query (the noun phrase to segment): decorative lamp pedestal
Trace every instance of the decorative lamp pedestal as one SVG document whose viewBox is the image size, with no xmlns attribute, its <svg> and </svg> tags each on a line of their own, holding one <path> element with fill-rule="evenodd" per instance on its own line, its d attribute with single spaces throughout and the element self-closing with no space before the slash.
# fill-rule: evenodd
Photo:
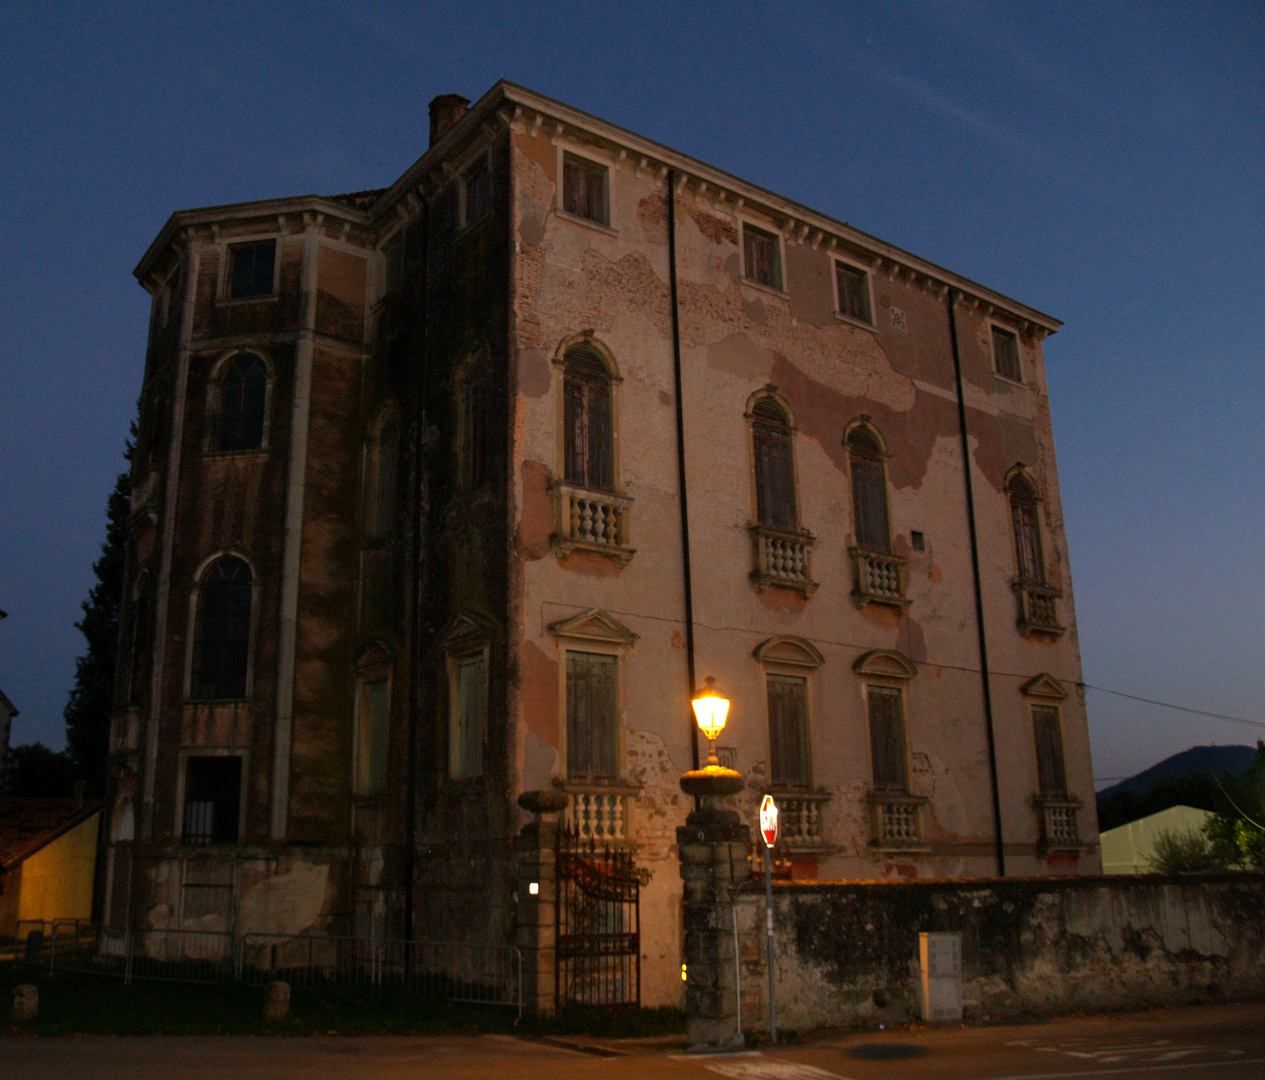
<svg viewBox="0 0 1265 1080">
<path fill-rule="evenodd" d="M 734 892 L 748 875 L 749 828 L 740 821 L 737 812 L 723 807 L 723 797 L 742 791 L 745 782 L 740 773 L 713 765 L 686 773 L 679 781 L 684 792 L 700 799 L 700 805 L 676 831 L 682 880 L 685 936 L 687 1032 L 692 1052 L 731 1050 L 743 1046 L 737 1024 L 738 1011 L 733 924 Z"/>
</svg>

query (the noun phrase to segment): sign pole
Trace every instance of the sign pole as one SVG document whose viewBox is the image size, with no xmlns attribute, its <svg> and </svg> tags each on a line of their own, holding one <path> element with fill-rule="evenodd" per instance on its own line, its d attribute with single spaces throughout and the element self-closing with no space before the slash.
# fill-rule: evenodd
<svg viewBox="0 0 1265 1080">
<path fill-rule="evenodd" d="M 769 1007 L 771 1038 L 773 1043 L 777 1043 L 773 918 L 773 907 L 771 881 L 772 859 L 772 850 L 776 842 L 778 829 L 778 811 L 772 795 L 765 794 L 760 809 L 760 824 L 764 845 L 764 860 L 766 895 L 766 957 L 769 986 Z"/>
</svg>

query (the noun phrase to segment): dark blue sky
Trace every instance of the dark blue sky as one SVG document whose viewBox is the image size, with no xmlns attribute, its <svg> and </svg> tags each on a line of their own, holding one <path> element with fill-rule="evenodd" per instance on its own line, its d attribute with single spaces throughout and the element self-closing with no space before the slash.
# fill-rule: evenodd
<svg viewBox="0 0 1265 1080">
<path fill-rule="evenodd" d="M 308 193 L 330 194 L 388 184 L 426 149 L 428 100 L 445 91 L 476 98 L 503 76 L 782 193 L 1065 320 L 1045 349 L 1087 683 L 1265 723 L 1265 478 L 1265 59 L 1265 11 L 1259 3 L 1031 3 L 719 4 L 257 3 L 89 5 L 11 2 L 0 15 L 0 195 L 4 209 L 0 265 L 0 602 L 0 687 L 20 709 L 13 740 L 63 743 L 61 715 L 82 641 L 74 627 L 104 531 L 104 512 L 140 386 L 149 300 L 130 272 L 170 212 L 182 208 Z M 1193 743 L 1254 742 L 1265 728 L 1226 723 L 1088 691 L 1097 775 L 1125 776 Z"/>
</svg>

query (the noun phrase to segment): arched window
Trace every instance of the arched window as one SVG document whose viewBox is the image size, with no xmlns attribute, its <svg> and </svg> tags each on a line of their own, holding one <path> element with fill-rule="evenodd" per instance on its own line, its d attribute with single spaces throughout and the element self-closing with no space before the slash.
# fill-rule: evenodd
<svg viewBox="0 0 1265 1080">
<path fill-rule="evenodd" d="M 614 462 L 611 373 L 599 351 L 591 344 L 582 341 L 567 350 L 564 363 L 564 381 L 565 479 L 568 483 L 599 491 L 614 491 Z"/>
<path fill-rule="evenodd" d="M 263 444 L 268 376 L 267 366 L 259 356 L 251 353 L 243 353 L 231 358 L 221 366 L 214 391 L 214 418 L 210 440 L 210 450 L 217 452 L 241 452 L 261 449 Z"/>
<path fill-rule="evenodd" d="M 190 687 L 192 698 L 200 700 L 236 699 L 246 697 L 253 579 L 250 569 L 243 560 L 234 556 L 224 556 L 211 563 L 204 572 L 198 589 Z"/>
<path fill-rule="evenodd" d="M 390 532 L 394 525 L 397 479 L 397 461 L 399 441 L 398 421 L 393 407 L 387 406 L 381 410 L 371 427 L 365 450 L 365 462 L 363 482 L 364 534 L 366 540 L 377 540 Z"/>
<path fill-rule="evenodd" d="M 871 552 L 886 554 L 890 552 L 890 537 L 886 491 L 885 454 L 877 434 L 867 426 L 858 424 L 849 432 L 846 439 L 850 461 L 856 543 L 858 547 Z"/>
<path fill-rule="evenodd" d="M 794 469 L 792 453 L 793 430 L 788 414 L 776 398 L 769 395 L 760 398 L 751 409 L 752 433 L 755 467 L 757 514 L 759 525 L 793 532 L 798 527 Z"/>
<path fill-rule="evenodd" d="M 1016 470 L 1006 484 L 1014 538 L 1018 578 L 1021 583 L 1033 585 L 1044 585 L 1046 581 L 1039 521 L 1039 498 L 1035 484 L 1025 473 Z"/>
</svg>

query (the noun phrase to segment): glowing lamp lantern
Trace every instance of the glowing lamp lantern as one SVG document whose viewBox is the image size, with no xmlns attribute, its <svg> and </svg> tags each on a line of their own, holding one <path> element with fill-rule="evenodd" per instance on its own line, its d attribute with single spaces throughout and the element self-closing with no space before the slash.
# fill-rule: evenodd
<svg viewBox="0 0 1265 1080">
<path fill-rule="evenodd" d="M 715 740 L 724 728 L 730 701 L 719 693 L 715 686 L 713 677 L 707 676 L 704 687 L 691 701 L 699 728 L 709 739 L 709 747 L 707 763 L 708 767 L 719 767 L 719 762 L 715 747 Z"/>
</svg>

